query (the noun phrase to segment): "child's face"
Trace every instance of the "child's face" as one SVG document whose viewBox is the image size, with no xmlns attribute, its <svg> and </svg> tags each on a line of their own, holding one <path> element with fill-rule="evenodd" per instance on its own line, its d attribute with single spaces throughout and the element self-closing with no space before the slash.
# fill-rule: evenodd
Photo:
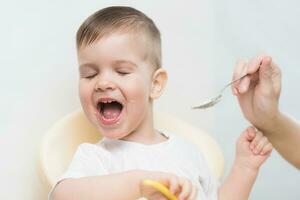
<svg viewBox="0 0 300 200">
<path fill-rule="evenodd" d="M 90 121 L 94 124 L 103 135 L 109 138 L 118 139 L 126 137 L 131 133 L 146 126 L 145 123 L 148 123 L 149 109 L 152 105 L 151 91 L 153 87 L 152 76 L 155 68 L 145 61 L 145 53 L 146 46 L 135 34 L 115 33 L 103 38 L 89 45 L 78 50 L 78 59 L 80 67 L 80 73 L 79 90 L 82 107 Z"/>
</svg>

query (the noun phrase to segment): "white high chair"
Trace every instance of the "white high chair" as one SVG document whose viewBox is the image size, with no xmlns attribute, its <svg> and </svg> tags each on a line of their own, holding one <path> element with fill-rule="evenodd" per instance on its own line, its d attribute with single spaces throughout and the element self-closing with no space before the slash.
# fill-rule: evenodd
<svg viewBox="0 0 300 200">
<path fill-rule="evenodd" d="M 86 118 L 82 110 L 78 110 L 69 114 L 53 125 L 53 127 L 48 130 L 44 137 L 41 148 L 40 161 L 40 170 L 43 181 L 48 192 L 53 187 L 57 178 L 63 174 L 70 162 L 79 144 L 84 142 L 95 143 L 102 137 Z M 177 134 L 185 138 L 198 146 L 200 150 L 203 154 L 211 169 L 216 178 L 221 179 L 223 175 L 224 167 L 224 161 L 222 153 L 218 145 L 212 137 L 206 133 L 192 126 L 177 118 L 166 113 L 156 111 L 154 113 L 154 121 L 155 127 L 159 130 L 166 130 Z"/>
</svg>

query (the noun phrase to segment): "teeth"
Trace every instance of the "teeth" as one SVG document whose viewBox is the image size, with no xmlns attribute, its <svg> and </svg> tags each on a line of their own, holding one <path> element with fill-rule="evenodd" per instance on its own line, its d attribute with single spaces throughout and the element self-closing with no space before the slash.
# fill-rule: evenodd
<svg viewBox="0 0 300 200">
<path fill-rule="evenodd" d="M 110 103 L 114 101 L 115 100 L 101 100 L 102 103 Z"/>
</svg>

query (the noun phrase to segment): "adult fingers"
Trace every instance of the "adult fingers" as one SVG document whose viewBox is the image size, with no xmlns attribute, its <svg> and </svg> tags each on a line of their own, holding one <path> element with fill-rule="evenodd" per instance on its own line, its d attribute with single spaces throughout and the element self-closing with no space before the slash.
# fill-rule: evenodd
<svg viewBox="0 0 300 200">
<path fill-rule="evenodd" d="M 241 60 L 238 60 L 235 66 L 232 78 L 232 81 L 236 80 L 246 73 L 246 69 L 247 61 L 245 60 L 239 59 Z M 231 87 L 232 88 L 232 92 L 235 96 L 236 95 L 238 94 L 239 86 L 239 81 L 237 81 L 233 83 Z"/>
<path fill-rule="evenodd" d="M 247 70 L 247 74 L 253 74 L 258 71 L 264 58 L 267 57 L 271 57 L 266 54 L 259 54 L 259 55 L 255 57 L 252 59 L 251 60 L 248 65 Z"/>
<path fill-rule="evenodd" d="M 247 76 L 245 77 L 241 80 L 239 84 L 238 91 L 241 95 L 242 94 L 247 92 L 251 82 L 251 80 L 250 76 Z"/>
</svg>

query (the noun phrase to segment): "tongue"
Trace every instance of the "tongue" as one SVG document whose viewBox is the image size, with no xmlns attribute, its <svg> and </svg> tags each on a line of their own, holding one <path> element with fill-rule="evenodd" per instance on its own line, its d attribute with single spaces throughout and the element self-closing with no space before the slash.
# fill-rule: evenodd
<svg viewBox="0 0 300 200">
<path fill-rule="evenodd" d="M 119 116 L 121 111 L 120 107 L 113 103 L 106 103 L 103 107 L 103 111 L 102 111 L 104 118 L 111 120 L 115 119 Z"/>
</svg>

